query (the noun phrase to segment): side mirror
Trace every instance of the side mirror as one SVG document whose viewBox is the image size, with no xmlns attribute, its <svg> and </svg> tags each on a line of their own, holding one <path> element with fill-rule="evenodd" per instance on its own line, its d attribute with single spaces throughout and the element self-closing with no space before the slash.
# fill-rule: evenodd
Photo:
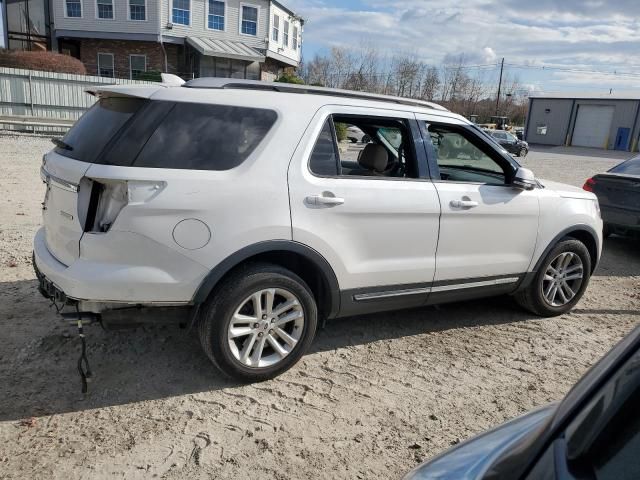
<svg viewBox="0 0 640 480">
<path fill-rule="evenodd" d="M 531 170 L 519 166 L 511 183 L 515 187 L 524 190 L 533 190 L 537 185 L 534 174 Z"/>
</svg>

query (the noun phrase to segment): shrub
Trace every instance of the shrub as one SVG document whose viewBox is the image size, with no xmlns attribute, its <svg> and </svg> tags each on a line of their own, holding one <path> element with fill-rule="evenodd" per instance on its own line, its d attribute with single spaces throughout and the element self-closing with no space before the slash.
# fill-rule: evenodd
<svg viewBox="0 0 640 480">
<path fill-rule="evenodd" d="M 334 125 L 335 127 L 337 139 L 340 142 L 346 139 L 347 137 L 347 124 L 343 123 L 336 122 Z"/>
<path fill-rule="evenodd" d="M 304 84 L 304 82 L 301 78 L 294 74 L 287 73 L 283 73 L 279 78 L 274 81 L 276 82 L 285 83 L 300 84 Z"/>
<path fill-rule="evenodd" d="M 135 80 L 141 80 L 155 82 L 162 82 L 161 72 L 152 70 L 144 72 L 143 72 L 136 76 Z"/>
<path fill-rule="evenodd" d="M 7 50 L 0 50 L 0 67 L 18 68 L 34 70 L 85 75 L 86 69 L 83 63 L 79 60 L 70 56 L 47 51 L 29 51 Z"/>
</svg>

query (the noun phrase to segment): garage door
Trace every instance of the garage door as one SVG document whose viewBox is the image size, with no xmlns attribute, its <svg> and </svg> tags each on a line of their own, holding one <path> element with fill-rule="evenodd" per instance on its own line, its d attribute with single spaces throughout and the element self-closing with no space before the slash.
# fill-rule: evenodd
<svg viewBox="0 0 640 480">
<path fill-rule="evenodd" d="M 577 117 L 572 141 L 572 145 L 577 146 L 600 148 L 606 148 L 608 142 L 614 111 L 614 106 L 584 105 L 580 105 L 578 109 Z"/>
</svg>

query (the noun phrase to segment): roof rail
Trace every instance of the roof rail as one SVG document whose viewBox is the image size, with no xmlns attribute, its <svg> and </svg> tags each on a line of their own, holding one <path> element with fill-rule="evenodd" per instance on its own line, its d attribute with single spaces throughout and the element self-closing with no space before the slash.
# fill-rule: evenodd
<svg viewBox="0 0 640 480">
<path fill-rule="evenodd" d="M 368 100 L 395 103 L 405 105 L 427 108 L 444 111 L 448 111 L 446 108 L 434 103 L 415 99 L 340 89 L 303 85 L 263 81 L 220 78 L 210 78 L 204 77 L 191 80 L 185 83 L 183 87 L 191 88 L 212 89 L 229 89 L 273 91 L 287 93 L 321 95 Z"/>
</svg>

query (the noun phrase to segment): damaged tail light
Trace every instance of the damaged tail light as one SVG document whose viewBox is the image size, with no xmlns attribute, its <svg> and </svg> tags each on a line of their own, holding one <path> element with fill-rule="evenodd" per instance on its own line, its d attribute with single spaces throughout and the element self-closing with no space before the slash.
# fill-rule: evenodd
<svg viewBox="0 0 640 480">
<path fill-rule="evenodd" d="M 125 206 L 142 204 L 152 200 L 166 187 L 165 182 L 153 181 L 128 181 L 104 179 L 91 179 L 92 184 L 88 210 L 85 223 L 85 232 L 103 233 L 108 232 L 118 216 Z"/>
</svg>

